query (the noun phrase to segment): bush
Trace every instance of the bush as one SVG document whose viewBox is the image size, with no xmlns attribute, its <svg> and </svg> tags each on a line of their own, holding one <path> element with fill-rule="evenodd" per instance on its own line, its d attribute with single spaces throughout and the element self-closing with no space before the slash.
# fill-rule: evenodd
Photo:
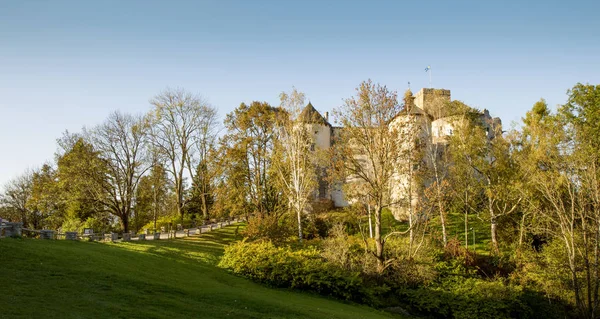
<svg viewBox="0 0 600 319">
<path fill-rule="evenodd" d="M 297 230 L 291 221 L 284 216 L 276 216 L 276 214 L 264 214 L 266 215 L 257 214 L 249 219 L 246 227 L 242 234 L 245 237 L 252 239 L 267 239 L 277 241 L 284 241 L 291 237 L 297 236 Z"/>
<path fill-rule="evenodd" d="M 560 318 L 564 318 L 563 308 L 549 303 L 543 295 L 524 289 L 520 286 L 508 285 L 500 280 L 487 280 L 475 278 L 454 277 L 436 285 L 414 289 L 407 289 L 399 293 L 410 310 L 432 318 Z"/>
<path fill-rule="evenodd" d="M 100 219 L 91 217 L 83 221 L 76 219 L 66 219 L 61 226 L 61 230 L 64 232 L 70 231 L 74 231 L 82 234 L 85 228 L 91 228 L 96 233 L 101 233 L 110 232 L 115 229 L 109 225 L 104 221 Z"/>
<path fill-rule="evenodd" d="M 163 226 L 167 231 L 170 223 L 174 229 L 177 224 L 181 224 L 181 217 L 176 215 L 171 215 L 169 216 L 162 216 L 157 218 L 156 229 L 158 233 Z M 154 230 L 154 221 L 152 220 L 138 230 L 138 231 L 142 231 L 146 229 L 150 230 L 150 231 Z M 193 221 L 189 215 L 184 217 L 183 223 L 184 227 L 188 227 L 192 225 Z"/>
<path fill-rule="evenodd" d="M 320 256 L 320 252 L 313 247 L 306 248 L 293 251 L 288 247 L 276 247 L 271 241 L 262 241 L 250 243 L 243 241 L 227 247 L 219 266 L 230 270 L 234 273 L 271 286 L 282 287 L 311 291 L 328 296 L 370 304 L 375 304 L 375 296 L 380 289 L 367 285 L 360 276 L 360 272 L 354 271 L 348 271 L 327 262 Z"/>
</svg>

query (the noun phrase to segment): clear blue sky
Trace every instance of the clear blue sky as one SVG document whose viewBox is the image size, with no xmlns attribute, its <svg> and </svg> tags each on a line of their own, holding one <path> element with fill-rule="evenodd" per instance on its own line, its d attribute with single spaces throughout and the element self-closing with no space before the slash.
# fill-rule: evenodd
<svg viewBox="0 0 600 319">
<path fill-rule="evenodd" d="M 149 110 L 148 100 L 167 86 L 184 88 L 202 94 L 218 109 L 222 117 L 242 102 L 259 100 L 277 104 L 279 93 L 294 86 L 306 94 L 318 110 L 327 111 L 339 106 L 344 98 L 350 97 L 359 83 L 369 78 L 403 93 L 409 80 L 414 92 L 429 84 L 425 66 L 432 65 L 434 87 L 450 89 L 453 97 L 476 107 L 488 109 L 508 126 L 520 118 L 542 96 L 553 106 L 564 103 L 567 89 L 578 82 L 600 84 L 600 1 L 326 1 L 50 1 L 0 0 L 0 186 L 24 170 L 52 160 L 56 147 L 55 139 L 65 130 L 76 131 L 99 123 L 113 110 L 135 113 Z"/>
</svg>

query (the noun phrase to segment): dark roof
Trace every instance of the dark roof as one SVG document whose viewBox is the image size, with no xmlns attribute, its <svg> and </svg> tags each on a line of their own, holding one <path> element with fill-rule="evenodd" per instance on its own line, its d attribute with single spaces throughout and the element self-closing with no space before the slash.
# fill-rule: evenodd
<svg viewBox="0 0 600 319">
<path fill-rule="evenodd" d="M 329 126 L 331 126 L 331 125 L 313 106 L 310 102 L 309 102 L 300 114 L 298 118 L 298 120 L 305 123 L 318 124 Z"/>
</svg>

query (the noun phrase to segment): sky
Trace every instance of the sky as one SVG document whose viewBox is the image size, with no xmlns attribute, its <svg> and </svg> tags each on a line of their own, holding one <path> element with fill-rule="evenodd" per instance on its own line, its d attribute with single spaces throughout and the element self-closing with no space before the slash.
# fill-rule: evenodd
<svg viewBox="0 0 600 319">
<path fill-rule="evenodd" d="M 566 101 L 568 89 L 579 83 L 600 84 L 600 1 L 322 1 L 226 1 L 54 1 L 0 0 L 0 186 L 25 171 L 53 161 L 57 149 L 56 140 L 66 130 L 73 132 L 99 124 L 112 112 L 144 113 L 150 109 L 149 100 L 167 87 L 182 88 L 201 95 L 217 108 L 222 119 L 242 102 L 265 101 L 277 106 L 279 93 L 298 88 L 320 112 L 333 110 L 354 94 L 356 87 L 364 80 L 371 79 L 403 94 L 409 83 L 413 92 L 430 85 L 425 68 L 431 65 L 432 87 L 450 89 L 453 97 L 501 118 L 505 127 L 519 121 L 535 102 L 544 97 L 552 108 Z"/>
</svg>

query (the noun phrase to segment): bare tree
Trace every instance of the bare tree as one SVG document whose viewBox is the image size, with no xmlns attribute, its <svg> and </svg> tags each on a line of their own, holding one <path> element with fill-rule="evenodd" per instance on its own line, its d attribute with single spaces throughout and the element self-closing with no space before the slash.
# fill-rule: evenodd
<svg viewBox="0 0 600 319">
<path fill-rule="evenodd" d="M 217 111 L 202 97 L 188 92 L 182 89 L 167 89 L 149 101 L 154 107 L 152 113 L 151 136 L 152 144 L 166 163 L 167 170 L 173 179 L 176 199 L 177 212 L 183 221 L 185 200 L 186 178 L 193 180 L 195 175 L 195 169 L 198 164 L 209 161 L 208 155 L 216 137 Z M 205 201 L 207 194 L 203 191 L 202 197 Z"/>
<path fill-rule="evenodd" d="M 35 228 L 35 216 L 32 216 L 33 212 L 29 208 L 27 204 L 31 197 L 32 193 L 34 170 L 26 170 L 25 172 L 9 181 L 4 187 L 4 192 L 0 198 L 0 203 L 6 208 L 5 212 L 12 212 L 11 216 L 2 216 L 7 217 L 14 221 L 19 221 L 23 223 L 24 227 L 28 227 L 31 226 Z"/>
<path fill-rule="evenodd" d="M 146 157 L 146 147 L 148 128 L 147 121 L 143 117 L 113 112 L 104 123 L 88 132 L 88 137 L 106 164 L 106 183 L 100 183 L 108 194 L 105 202 L 111 212 L 120 219 L 125 232 L 129 231 L 129 221 L 134 203 L 136 189 L 141 177 L 150 166 Z"/>
</svg>

